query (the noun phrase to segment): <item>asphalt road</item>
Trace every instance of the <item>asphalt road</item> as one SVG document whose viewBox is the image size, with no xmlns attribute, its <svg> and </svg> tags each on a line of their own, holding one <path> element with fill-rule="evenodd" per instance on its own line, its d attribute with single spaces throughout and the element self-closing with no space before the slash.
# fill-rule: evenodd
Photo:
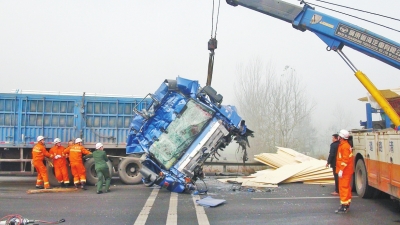
<svg viewBox="0 0 400 225">
<path fill-rule="evenodd" d="M 53 222 L 61 219 L 65 219 L 64 225 L 91 224 L 120 224 L 135 225 L 182 224 L 186 225 L 195 224 L 205 225 L 210 224 L 306 224 L 338 224 L 342 225 L 353 224 L 400 224 L 400 217 L 399 204 L 389 199 L 374 199 L 370 200 L 354 197 L 350 211 L 346 214 L 335 214 L 334 212 L 339 206 L 339 198 L 329 195 L 333 190 L 333 186 L 307 185 L 299 183 L 293 184 L 283 184 L 276 188 L 267 189 L 263 191 L 250 192 L 246 189 L 234 190 L 236 185 L 221 183 L 213 178 L 207 178 L 206 183 L 209 189 L 207 195 L 173 194 L 164 189 L 150 188 L 140 185 L 123 185 L 114 179 L 111 193 L 95 194 L 95 186 L 89 186 L 87 191 L 80 190 L 75 192 L 27 194 L 26 190 L 34 188 L 35 177 L 16 177 L 2 176 L 0 180 L 0 217 L 17 214 L 29 219 Z M 194 204 L 197 198 L 204 198 L 208 196 L 217 199 L 226 200 L 225 204 L 214 207 L 205 207 Z"/>
</svg>

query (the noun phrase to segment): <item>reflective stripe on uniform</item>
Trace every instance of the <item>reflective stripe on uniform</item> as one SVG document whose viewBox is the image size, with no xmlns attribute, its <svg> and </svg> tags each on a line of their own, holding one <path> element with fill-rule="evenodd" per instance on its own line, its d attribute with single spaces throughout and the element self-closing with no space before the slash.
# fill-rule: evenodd
<svg viewBox="0 0 400 225">
<path fill-rule="evenodd" d="M 347 205 L 351 202 L 351 198 L 350 200 L 345 201 L 341 201 L 340 200 L 341 204 Z"/>
<path fill-rule="evenodd" d="M 74 152 L 81 152 L 80 148 L 79 150 L 72 149 L 69 151 Z"/>
</svg>

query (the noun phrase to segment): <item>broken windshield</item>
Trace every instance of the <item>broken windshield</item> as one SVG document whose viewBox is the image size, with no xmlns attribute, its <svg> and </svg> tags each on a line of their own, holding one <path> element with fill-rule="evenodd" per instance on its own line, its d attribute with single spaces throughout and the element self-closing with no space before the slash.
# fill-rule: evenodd
<svg viewBox="0 0 400 225">
<path fill-rule="evenodd" d="M 151 152 L 157 160 L 159 162 L 167 169 L 173 166 L 176 161 L 186 152 L 186 150 L 195 139 L 212 117 L 214 112 L 210 109 L 198 103 L 193 100 L 189 100 L 185 107 L 184 111 L 178 119 L 178 117 L 170 124 L 166 130 L 166 132 L 162 134 L 156 142 L 150 147 L 149 152 Z"/>
</svg>

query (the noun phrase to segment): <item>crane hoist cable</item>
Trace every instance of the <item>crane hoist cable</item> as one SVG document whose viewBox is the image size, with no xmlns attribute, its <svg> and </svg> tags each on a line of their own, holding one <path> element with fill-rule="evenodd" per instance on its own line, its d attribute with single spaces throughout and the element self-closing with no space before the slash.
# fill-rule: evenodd
<svg viewBox="0 0 400 225">
<path fill-rule="evenodd" d="M 209 41 L 208 42 L 208 50 L 210 51 L 209 55 L 208 72 L 206 85 L 209 86 L 211 85 L 213 71 L 214 61 L 215 50 L 217 47 L 217 39 L 216 39 L 218 23 L 219 14 L 220 4 L 220 0 L 219 0 L 217 14 L 216 16 L 215 31 L 214 30 L 214 12 L 215 4 L 214 0 L 213 0 L 212 15 L 212 20 L 211 37 Z"/>
</svg>

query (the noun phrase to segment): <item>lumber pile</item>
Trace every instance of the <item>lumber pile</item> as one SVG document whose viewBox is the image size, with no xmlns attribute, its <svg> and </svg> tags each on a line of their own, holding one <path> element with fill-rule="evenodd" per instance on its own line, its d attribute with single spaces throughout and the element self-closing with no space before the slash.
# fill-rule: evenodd
<svg viewBox="0 0 400 225">
<path fill-rule="evenodd" d="M 246 177 L 223 179 L 219 179 L 219 181 L 241 183 L 242 187 L 277 187 L 279 183 L 283 183 L 302 182 L 306 184 L 334 184 L 334 179 L 331 168 L 326 168 L 326 161 L 316 159 L 300 153 L 292 149 L 280 147 L 277 147 L 277 153 L 264 153 L 254 156 L 255 160 L 267 165 L 273 169 L 262 170 L 250 175 Z"/>
</svg>

